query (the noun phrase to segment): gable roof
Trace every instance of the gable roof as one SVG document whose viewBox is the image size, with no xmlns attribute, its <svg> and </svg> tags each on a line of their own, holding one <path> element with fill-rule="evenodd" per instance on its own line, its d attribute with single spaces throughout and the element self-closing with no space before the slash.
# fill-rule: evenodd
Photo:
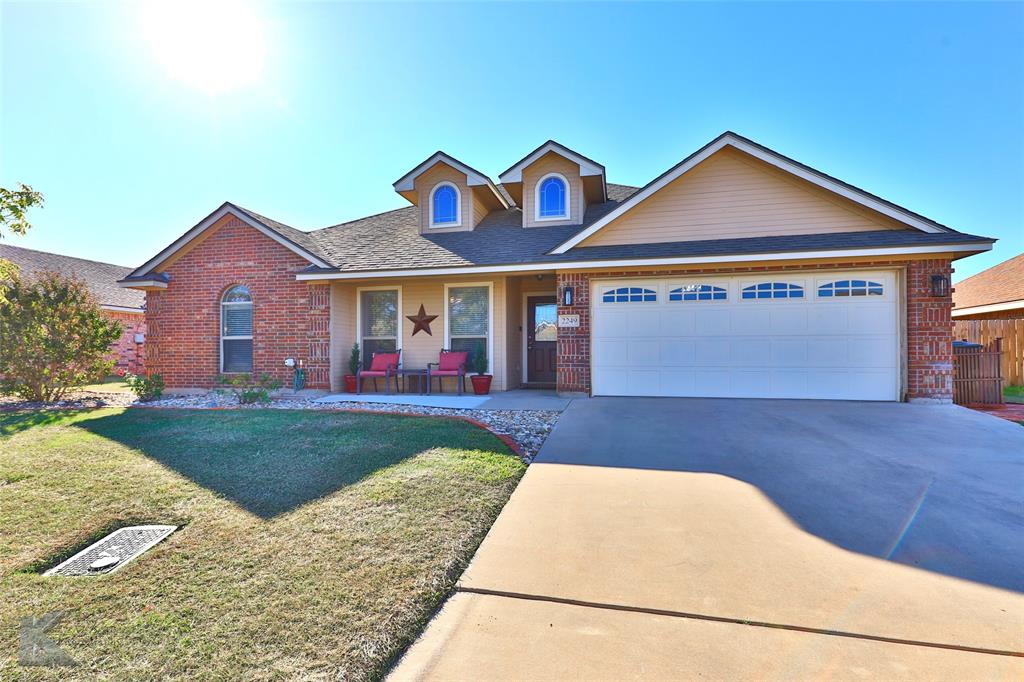
<svg viewBox="0 0 1024 682">
<path fill-rule="evenodd" d="M 0 242 L 0 259 L 8 260 L 18 266 L 20 272 L 27 275 L 47 271 L 75 277 L 83 281 L 102 306 L 109 308 L 121 308 L 142 312 L 145 304 L 145 296 L 144 292 L 125 289 L 118 286 L 117 282 L 131 272 L 131 268 L 58 254 L 8 245 Z"/>
<path fill-rule="evenodd" d="M 154 268 L 162 263 L 179 251 L 226 215 L 230 213 L 257 230 L 319 267 L 329 267 L 328 263 L 317 251 L 316 244 L 307 233 L 238 206 L 230 202 L 225 202 L 175 241 L 141 266 L 137 268 L 121 279 L 126 285 L 135 284 L 151 275 Z"/>
<path fill-rule="evenodd" d="M 605 179 L 605 167 L 589 158 L 553 140 L 548 140 L 521 159 L 499 175 L 499 181 L 503 184 L 521 183 L 523 170 L 548 153 L 552 152 L 561 156 L 578 165 L 581 177 L 598 176 L 602 177 L 602 199 L 607 200 L 608 196 L 607 183 Z"/>
<path fill-rule="evenodd" d="M 512 206 L 506 197 L 487 176 L 441 151 L 437 151 L 413 169 L 392 184 L 396 192 L 404 192 L 414 190 L 415 179 L 441 161 L 466 175 L 468 186 L 486 186 L 492 191 L 503 207 L 508 208 Z"/>
<path fill-rule="evenodd" d="M 955 284 L 953 296 L 954 308 L 957 312 L 967 308 L 1015 302 L 1020 303 L 1017 307 L 1024 308 L 1024 254 L 1020 254 Z"/>
<path fill-rule="evenodd" d="M 583 241 L 718 151 L 727 146 L 735 148 L 786 172 L 924 232 L 935 233 L 951 231 L 947 227 L 787 157 L 728 130 L 657 177 L 634 194 L 630 199 L 553 249 L 552 254 L 563 254 Z"/>
</svg>

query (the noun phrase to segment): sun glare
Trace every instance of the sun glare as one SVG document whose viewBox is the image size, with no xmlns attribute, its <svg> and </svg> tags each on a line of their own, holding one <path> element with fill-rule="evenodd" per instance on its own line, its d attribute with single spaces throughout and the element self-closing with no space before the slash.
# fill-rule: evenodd
<svg viewBox="0 0 1024 682">
<path fill-rule="evenodd" d="M 264 21 L 257 10 L 255 3 L 238 0 L 151 0 L 142 7 L 142 31 L 156 58 L 171 76 L 192 87 L 212 95 L 254 86 L 262 80 L 266 56 L 266 39 Z"/>
</svg>

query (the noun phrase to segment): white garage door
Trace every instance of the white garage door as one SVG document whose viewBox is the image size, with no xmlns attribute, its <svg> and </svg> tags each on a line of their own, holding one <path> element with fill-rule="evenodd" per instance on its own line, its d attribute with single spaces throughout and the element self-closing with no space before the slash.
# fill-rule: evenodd
<svg viewBox="0 0 1024 682">
<path fill-rule="evenodd" d="M 734 277 L 596 281 L 592 286 L 593 394 L 598 395 L 793 398 L 869 400 L 898 400 L 899 389 L 898 295 L 895 272 L 889 271 L 839 273 L 794 273 Z"/>
</svg>

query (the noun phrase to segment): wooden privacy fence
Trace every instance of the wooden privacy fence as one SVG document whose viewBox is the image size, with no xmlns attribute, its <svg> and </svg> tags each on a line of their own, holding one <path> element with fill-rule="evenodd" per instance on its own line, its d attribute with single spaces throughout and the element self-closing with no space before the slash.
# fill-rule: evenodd
<svg viewBox="0 0 1024 682">
<path fill-rule="evenodd" d="M 1002 374 L 1006 385 L 1024 385 L 1024 319 L 1010 319 L 994 320 L 955 320 L 953 338 L 987 345 L 998 338 L 1002 339 L 1003 356 L 1002 361 Z"/>
<path fill-rule="evenodd" d="M 986 346 L 954 346 L 954 362 L 953 401 L 958 404 L 1001 404 L 1003 400 L 1003 380 L 1001 371 L 1002 341 L 998 338 Z"/>
</svg>

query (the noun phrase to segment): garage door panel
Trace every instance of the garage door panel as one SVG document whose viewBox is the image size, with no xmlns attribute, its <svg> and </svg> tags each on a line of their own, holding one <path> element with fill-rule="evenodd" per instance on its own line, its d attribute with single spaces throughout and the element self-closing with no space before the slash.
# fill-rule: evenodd
<svg viewBox="0 0 1024 682">
<path fill-rule="evenodd" d="M 695 333 L 699 336 L 707 336 L 728 335 L 731 331 L 730 314 L 730 310 L 722 308 L 704 308 L 695 311 L 695 320 L 696 328 Z"/>
<path fill-rule="evenodd" d="M 891 272 L 827 275 L 766 275 L 756 281 L 777 283 L 786 282 L 804 285 L 803 297 L 740 298 L 741 284 L 755 282 L 752 278 L 703 277 L 700 283 L 720 287 L 730 296 L 725 300 L 668 300 L 667 294 L 673 282 L 653 280 L 628 284 L 657 292 L 657 300 L 605 303 L 600 296 L 594 296 L 593 382 L 596 395 L 628 395 L 896 400 L 899 386 L 898 297 Z M 842 295 L 835 293 L 861 280 L 881 283 L 885 295 Z M 832 296 L 818 296 L 818 286 L 832 282 Z M 609 291 L 625 285 L 604 285 Z"/>
</svg>

